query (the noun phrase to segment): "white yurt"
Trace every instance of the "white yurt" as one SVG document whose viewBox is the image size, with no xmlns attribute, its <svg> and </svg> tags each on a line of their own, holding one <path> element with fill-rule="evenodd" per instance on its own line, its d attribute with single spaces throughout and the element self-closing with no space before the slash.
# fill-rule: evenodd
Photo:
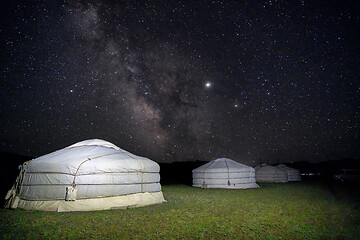
<svg viewBox="0 0 360 240">
<path fill-rule="evenodd" d="M 288 177 L 288 181 L 301 181 L 301 178 L 300 171 L 296 169 L 289 167 L 283 164 L 280 164 L 276 166 L 276 168 L 281 169 L 286 171 Z"/>
<path fill-rule="evenodd" d="M 5 207 L 12 208 L 20 208 L 28 210 L 38 210 L 63 212 L 70 211 L 87 211 L 137 207 L 161 203 L 165 201 L 161 189 L 159 172 L 160 168 L 157 163 L 146 158 L 137 156 L 120 148 L 109 142 L 97 139 L 83 141 L 24 163 L 20 168 L 20 173 L 15 183 L 6 196 L 7 201 Z"/>
<path fill-rule="evenodd" d="M 278 183 L 284 183 L 288 182 L 287 172 L 284 170 L 276 168 L 277 167 L 270 166 L 266 164 L 262 164 L 256 167 L 255 166 L 256 180 L 257 182 L 261 182 Z"/>
<path fill-rule="evenodd" d="M 255 188 L 259 187 L 256 183 L 255 176 L 255 172 L 254 168 L 250 167 L 227 158 L 220 158 L 209 162 L 193 170 L 192 169 L 193 181 L 193 187 L 210 188 L 217 188 L 238 189 Z"/>
</svg>

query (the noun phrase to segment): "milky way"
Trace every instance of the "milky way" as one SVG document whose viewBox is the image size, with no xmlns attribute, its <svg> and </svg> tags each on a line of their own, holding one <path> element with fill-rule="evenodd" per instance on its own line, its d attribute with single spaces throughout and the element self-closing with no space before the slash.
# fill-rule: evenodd
<svg viewBox="0 0 360 240">
<path fill-rule="evenodd" d="M 107 1 L 59 1 L 51 3 L 47 1 L 1 3 L 1 95 L 0 150 L 33 156 L 38 156 L 85 139 L 96 138 L 107 140 L 131 152 L 162 162 L 198 160 L 210 161 L 218 157 L 228 157 L 253 166 L 261 161 L 313 161 L 344 158 L 359 158 L 360 87 L 359 72 L 360 35 L 359 4 L 351 1 L 338 2 L 300 1 L 289 3 L 279 1 L 249 2 L 213 1 L 180 2 L 156 1 L 121 1 L 114 3 Z"/>
</svg>

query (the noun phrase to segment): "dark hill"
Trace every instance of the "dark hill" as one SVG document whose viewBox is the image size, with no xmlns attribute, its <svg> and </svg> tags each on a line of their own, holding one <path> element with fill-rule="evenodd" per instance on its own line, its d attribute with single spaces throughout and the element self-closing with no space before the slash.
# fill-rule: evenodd
<svg viewBox="0 0 360 240">
<path fill-rule="evenodd" d="M 161 184 L 181 184 L 192 185 L 192 170 L 208 162 L 200 161 L 187 161 L 189 162 L 184 162 L 164 163 L 160 163 L 160 168 Z"/>
</svg>

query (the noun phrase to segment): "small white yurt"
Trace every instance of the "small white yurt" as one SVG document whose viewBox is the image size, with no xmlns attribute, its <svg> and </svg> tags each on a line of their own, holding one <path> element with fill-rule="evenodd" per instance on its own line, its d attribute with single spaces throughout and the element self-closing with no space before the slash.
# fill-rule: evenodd
<svg viewBox="0 0 360 240">
<path fill-rule="evenodd" d="M 284 170 L 276 168 L 277 167 L 270 166 L 266 164 L 262 164 L 256 167 L 255 166 L 256 180 L 258 182 L 278 183 L 284 183 L 288 182 L 287 172 Z"/>
<path fill-rule="evenodd" d="M 301 178 L 300 171 L 296 169 L 289 167 L 283 164 L 280 164 L 276 166 L 276 168 L 281 169 L 286 171 L 288 178 L 289 183 L 291 181 L 301 181 Z"/>
<path fill-rule="evenodd" d="M 20 208 L 28 210 L 38 210 L 63 212 L 70 211 L 87 211 L 137 207 L 161 203 L 165 201 L 161 189 L 159 172 L 160 168 L 157 163 L 146 158 L 137 156 L 119 148 L 113 144 L 99 139 L 83 141 L 24 163 L 20 168 L 20 173 L 15 183 L 6 196 L 7 201 L 5 207 L 12 208 Z"/>
<path fill-rule="evenodd" d="M 255 188 L 259 187 L 256 183 L 255 175 L 255 171 L 252 167 L 239 163 L 227 158 L 220 158 L 209 162 L 193 170 L 192 169 L 193 181 L 193 187 L 210 188 L 217 188 L 238 189 Z"/>
</svg>

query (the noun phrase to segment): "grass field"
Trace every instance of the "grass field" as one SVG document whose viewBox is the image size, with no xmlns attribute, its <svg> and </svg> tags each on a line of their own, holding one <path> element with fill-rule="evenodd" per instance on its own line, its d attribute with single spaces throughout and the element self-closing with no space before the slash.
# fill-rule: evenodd
<svg viewBox="0 0 360 240">
<path fill-rule="evenodd" d="M 334 186 L 320 182 L 304 182 L 300 183 L 276 184 L 262 184 L 260 189 L 238 190 L 210 189 L 199 189 L 184 185 L 163 185 L 163 192 L 167 202 L 163 204 L 140 208 L 122 210 L 62 213 L 0 209 L 0 239 L 7 239 L 360 239 L 360 213 L 358 199 L 349 194 L 348 189 L 340 185 Z"/>
</svg>

